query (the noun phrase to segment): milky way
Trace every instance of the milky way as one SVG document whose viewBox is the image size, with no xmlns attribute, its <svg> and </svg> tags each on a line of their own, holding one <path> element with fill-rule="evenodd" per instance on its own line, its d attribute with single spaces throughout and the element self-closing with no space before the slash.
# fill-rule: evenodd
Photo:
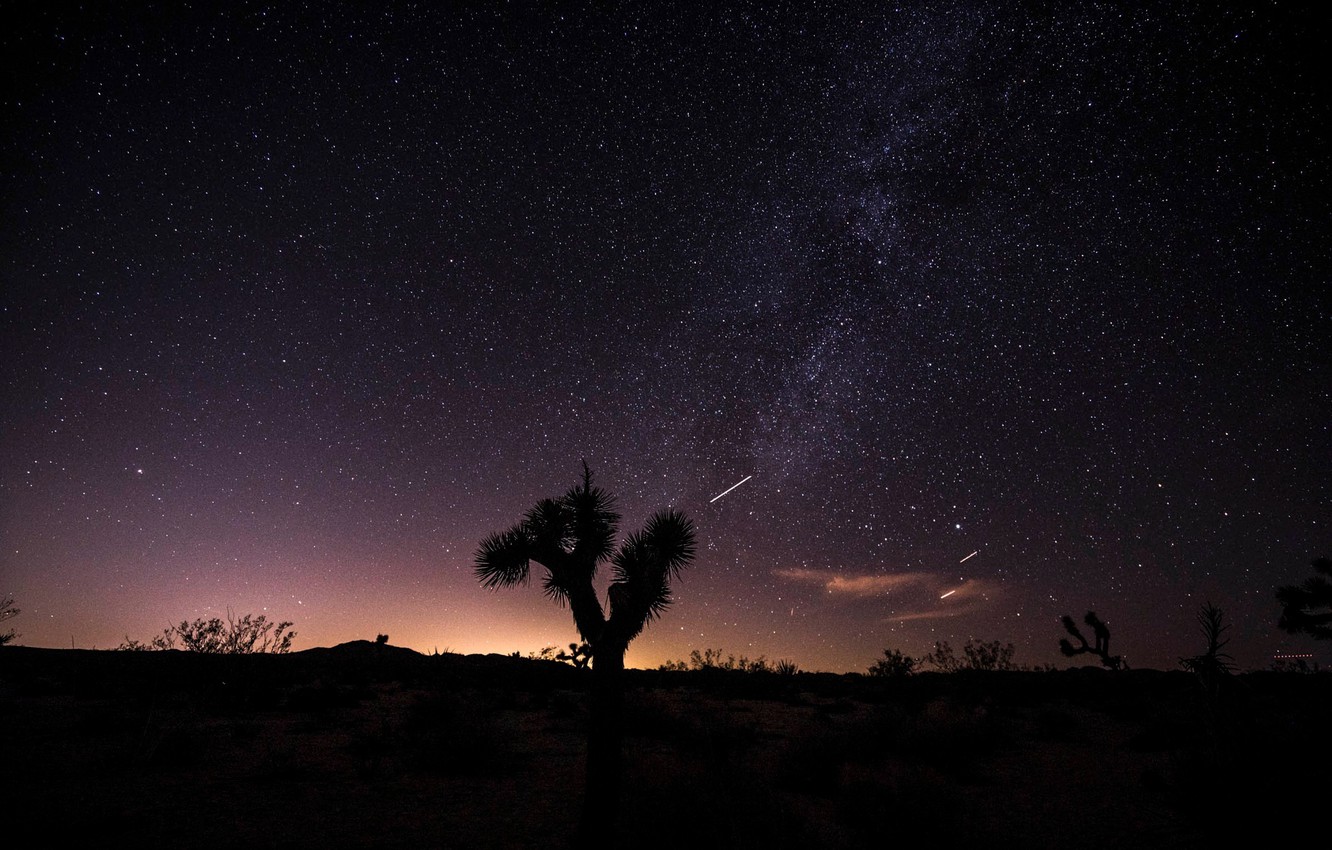
<svg viewBox="0 0 1332 850">
<path fill-rule="evenodd" d="M 919 656 L 939 641 L 1012 640 L 1020 664 L 1058 663 L 1059 616 L 1096 609 L 1133 665 L 1167 667 L 1203 649 L 1192 617 L 1207 600 L 1227 611 L 1242 667 L 1311 643 L 1276 631 L 1275 585 L 1304 579 L 1314 557 L 1332 553 L 1328 249 L 1328 101 L 1312 70 L 1330 45 L 1328 13 L 1256 4 L 1222 10 L 1071 4 L 726 5 L 558 4 L 539 10 L 438 9 L 394 2 L 363 8 L 314 3 L 4 8 L 0 36 L 4 58 L 0 468 L 0 592 L 16 597 L 23 644 L 103 648 L 230 607 L 297 621 L 297 648 L 377 635 L 422 650 L 525 652 L 574 639 L 571 617 L 533 591 L 484 592 L 471 571 L 478 541 L 579 480 L 584 458 L 634 529 L 656 508 L 679 507 L 698 523 L 701 555 L 676 588 L 676 606 L 631 646 L 629 663 L 647 667 L 706 646 L 828 670 L 864 669 L 888 646 Z"/>
</svg>

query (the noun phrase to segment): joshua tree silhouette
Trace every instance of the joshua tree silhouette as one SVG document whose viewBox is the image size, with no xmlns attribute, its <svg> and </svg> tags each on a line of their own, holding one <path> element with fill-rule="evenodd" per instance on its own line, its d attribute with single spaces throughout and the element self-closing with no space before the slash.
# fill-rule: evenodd
<svg viewBox="0 0 1332 850">
<path fill-rule="evenodd" d="M 542 585 L 547 596 L 570 607 L 578 633 L 591 649 L 593 679 L 584 803 L 579 832 L 583 846 L 607 846 L 617 810 L 621 767 L 623 659 L 629 643 L 671 604 L 670 583 L 694 559 L 696 549 L 694 525 L 686 516 L 671 509 L 652 515 L 645 527 L 614 548 L 619 518 L 612 496 L 592 484 L 592 474 L 584 462 L 582 483 L 560 497 L 541 500 L 513 528 L 487 536 L 476 553 L 476 576 L 488 589 L 526 584 L 531 560 L 547 569 Z M 593 584 L 599 562 L 611 560 L 614 579 L 608 590 L 609 616 L 604 612 Z"/>
<path fill-rule="evenodd" d="M 1089 653 L 1096 655 L 1104 666 L 1112 670 L 1126 669 L 1127 665 L 1121 656 L 1110 656 L 1109 647 L 1110 633 L 1107 625 L 1101 621 L 1094 611 L 1088 611 L 1083 620 L 1092 630 L 1096 645 L 1089 645 L 1071 616 L 1065 614 L 1061 619 L 1066 631 L 1077 640 L 1079 645 L 1075 646 L 1066 638 L 1060 638 L 1060 650 L 1065 657 L 1072 657 L 1080 654 Z"/>
<path fill-rule="evenodd" d="M 1312 565 L 1317 574 L 1307 579 L 1300 585 L 1281 586 L 1277 591 L 1277 599 L 1284 606 L 1278 624 L 1285 631 L 1296 634 L 1303 632 L 1317 639 L 1332 639 L 1332 580 L 1332 561 L 1327 558 L 1317 558 Z"/>
<path fill-rule="evenodd" d="M 580 669 L 588 667 L 592 658 L 591 647 L 586 643 L 571 642 L 568 646 L 568 650 L 561 650 L 553 656 L 555 660 L 566 662 Z"/>
<path fill-rule="evenodd" d="M 16 616 L 20 613 L 20 609 L 15 606 L 13 597 L 0 597 L 0 622 L 10 619 Z M 4 645 L 9 643 L 15 639 L 18 635 L 12 628 L 4 632 L 0 632 L 0 645 Z"/>
</svg>

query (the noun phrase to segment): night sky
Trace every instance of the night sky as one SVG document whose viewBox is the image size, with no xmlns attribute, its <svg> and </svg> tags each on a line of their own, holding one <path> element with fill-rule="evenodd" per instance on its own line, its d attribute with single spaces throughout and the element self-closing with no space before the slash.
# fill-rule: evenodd
<svg viewBox="0 0 1332 850">
<path fill-rule="evenodd" d="M 1166 668 L 1204 649 L 1193 615 L 1209 599 L 1228 613 L 1240 667 L 1265 668 L 1276 651 L 1329 652 L 1278 631 L 1274 587 L 1311 576 L 1310 560 L 1332 553 L 1332 393 L 1328 101 L 1314 74 L 1332 47 L 1328 11 L 1289 3 L 753 4 L 93 3 L 0 5 L 0 222 L 0 590 L 17 598 L 20 644 L 104 649 L 186 618 L 252 612 L 296 621 L 297 649 L 388 633 L 392 643 L 428 652 L 526 652 L 575 639 L 571 616 L 532 588 L 486 592 L 472 573 L 478 542 L 579 481 L 583 458 L 618 500 L 626 531 L 671 505 L 697 522 L 700 555 L 676 588 L 676 605 L 629 648 L 629 664 L 650 667 L 707 646 L 834 671 L 865 669 L 887 646 L 922 655 L 937 641 L 1012 640 L 1018 664 L 1059 664 L 1060 615 L 1098 611 L 1131 665 Z"/>
</svg>

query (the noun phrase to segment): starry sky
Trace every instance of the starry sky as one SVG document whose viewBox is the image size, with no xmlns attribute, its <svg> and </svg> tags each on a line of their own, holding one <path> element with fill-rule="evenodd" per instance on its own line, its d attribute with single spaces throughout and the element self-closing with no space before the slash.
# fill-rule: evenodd
<svg viewBox="0 0 1332 850">
<path fill-rule="evenodd" d="M 297 649 L 389 633 L 392 643 L 427 651 L 526 652 L 575 639 L 571 617 L 533 588 L 486 592 L 471 571 L 478 541 L 579 481 L 584 458 L 634 529 L 658 508 L 677 507 L 696 521 L 701 548 L 668 613 L 629 648 L 629 665 L 650 667 L 707 646 L 831 671 L 864 670 L 887 646 L 920 656 L 938 641 L 1011 640 L 1018 664 L 1059 664 L 1060 615 L 1098 611 L 1132 666 L 1168 668 L 1204 648 L 1193 617 L 1207 600 L 1226 611 L 1239 665 L 1261 669 L 1276 651 L 1329 652 L 1276 629 L 1275 587 L 1311 576 L 1310 560 L 1332 553 L 1328 100 L 1313 71 L 1329 51 L 1329 13 L 1315 4 L 1271 3 L 466 3 L 176 2 L 0 5 L 0 363 L 0 592 L 16 597 L 21 644 L 109 648 L 182 619 L 248 612 L 296 621 Z"/>
</svg>

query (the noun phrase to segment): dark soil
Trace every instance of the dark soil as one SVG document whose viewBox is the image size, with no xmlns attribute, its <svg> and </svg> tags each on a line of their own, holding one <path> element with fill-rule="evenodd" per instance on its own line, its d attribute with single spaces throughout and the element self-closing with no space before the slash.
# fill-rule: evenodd
<svg viewBox="0 0 1332 850">
<path fill-rule="evenodd" d="M 1053 672 L 925 674 L 897 680 L 823 674 L 629 671 L 624 805 L 616 829 L 625 848 L 862 848 L 923 844 L 936 848 L 1194 847 L 1255 827 L 1269 833 L 1283 814 L 1316 811 L 1321 789 L 1305 766 L 1329 763 L 1332 675 L 1248 674 L 1227 678 L 1212 690 L 1184 672 L 1080 670 Z M 38 836 L 37 846 L 59 846 L 90 835 L 106 846 L 206 848 L 401 847 L 516 848 L 569 846 L 581 801 L 588 673 L 555 663 L 491 656 L 423 656 L 409 650 L 358 642 L 281 656 L 216 657 L 173 652 L 114 652 L 0 647 L 0 726 L 4 733 L 3 799 L 9 836 Z"/>
</svg>

